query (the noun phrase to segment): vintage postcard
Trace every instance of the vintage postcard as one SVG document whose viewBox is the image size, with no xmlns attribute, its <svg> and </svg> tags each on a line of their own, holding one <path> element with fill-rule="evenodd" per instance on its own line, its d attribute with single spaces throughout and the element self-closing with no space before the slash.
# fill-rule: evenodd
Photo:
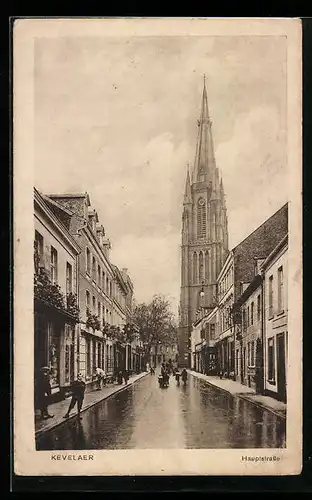
<svg viewBox="0 0 312 500">
<path fill-rule="evenodd" d="M 13 29 L 14 187 L 14 472 L 20 476 L 39 475 L 113 476 L 118 475 L 297 475 L 302 469 L 302 377 L 301 60 L 301 22 L 297 19 L 213 19 L 206 18 L 44 19 L 17 19 Z"/>
</svg>

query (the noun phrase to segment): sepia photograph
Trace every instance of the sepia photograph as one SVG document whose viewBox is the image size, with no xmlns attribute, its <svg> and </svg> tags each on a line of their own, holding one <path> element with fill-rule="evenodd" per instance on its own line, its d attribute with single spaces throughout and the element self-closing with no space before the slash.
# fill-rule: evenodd
<svg viewBox="0 0 312 500">
<path fill-rule="evenodd" d="M 302 318 L 301 313 L 301 31 L 300 20 L 179 19 L 19 19 L 14 26 L 14 238 L 15 282 L 14 375 L 15 469 L 18 474 L 112 475 L 133 474 L 222 474 L 277 475 L 301 473 Z"/>
</svg>

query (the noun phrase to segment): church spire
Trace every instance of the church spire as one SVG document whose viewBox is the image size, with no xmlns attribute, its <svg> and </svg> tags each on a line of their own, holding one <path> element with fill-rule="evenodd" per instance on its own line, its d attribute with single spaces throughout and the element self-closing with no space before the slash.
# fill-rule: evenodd
<svg viewBox="0 0 312 500">
<path fill-rule="evenodd" d="M 192 203 L 191 186 L 189 168 L 189 164 L 187 168 L 187 173 L 185 187 L 184 200 L 183 204 L 185 204 Z"/>
<path fill-rule="evenodd" d="M 206 86 L 206 79 L 204 74 L 204 81 L 200 119 L 198 121 L 198 135 L 195 160 L 194 169 L 194 182 L 202 182 L 213 181 L 216 166 L 215 165 L 214 149 L 213 144 L 211 128 L 212 123 L 209 114 L 208 102 Z"/>
</svg>

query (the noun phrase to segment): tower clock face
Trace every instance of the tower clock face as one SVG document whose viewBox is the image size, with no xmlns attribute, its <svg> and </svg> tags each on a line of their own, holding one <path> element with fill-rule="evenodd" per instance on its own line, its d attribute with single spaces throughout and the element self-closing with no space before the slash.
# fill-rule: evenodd
<svg viewBox="0 0 312 500">
<path fill-rule="evenodd" d="M 200 198 L 198 202 L 200 204 L 198 205 L 202 205 L 201 206 L 205 204 L 205 200 L 202 198 Z"/>
</svg>

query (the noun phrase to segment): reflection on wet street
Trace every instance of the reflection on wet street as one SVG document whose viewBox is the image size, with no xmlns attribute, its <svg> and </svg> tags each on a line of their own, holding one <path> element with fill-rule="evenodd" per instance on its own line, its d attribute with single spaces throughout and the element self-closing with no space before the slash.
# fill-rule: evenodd
<svg viewBox="0 0 312 500">
<path fill-rule="evenodd" d="M 47 432 L 37 440 L 37 450 L 48 450 L 120 449 L 193 448 L 278 448 L 285 447 L 285 420 L 246 401 L 223 392 L 194 377 L 190 376 L 186 387 L 178 386 L 171 376 L 169 388 L 162 389 L 158 388 L 157 377 L 148 375 L 135 384 L 120 392 L 114 396 L 99 403 L 84 412 L 81 422 L 74 418 Z"/>
</svg>

